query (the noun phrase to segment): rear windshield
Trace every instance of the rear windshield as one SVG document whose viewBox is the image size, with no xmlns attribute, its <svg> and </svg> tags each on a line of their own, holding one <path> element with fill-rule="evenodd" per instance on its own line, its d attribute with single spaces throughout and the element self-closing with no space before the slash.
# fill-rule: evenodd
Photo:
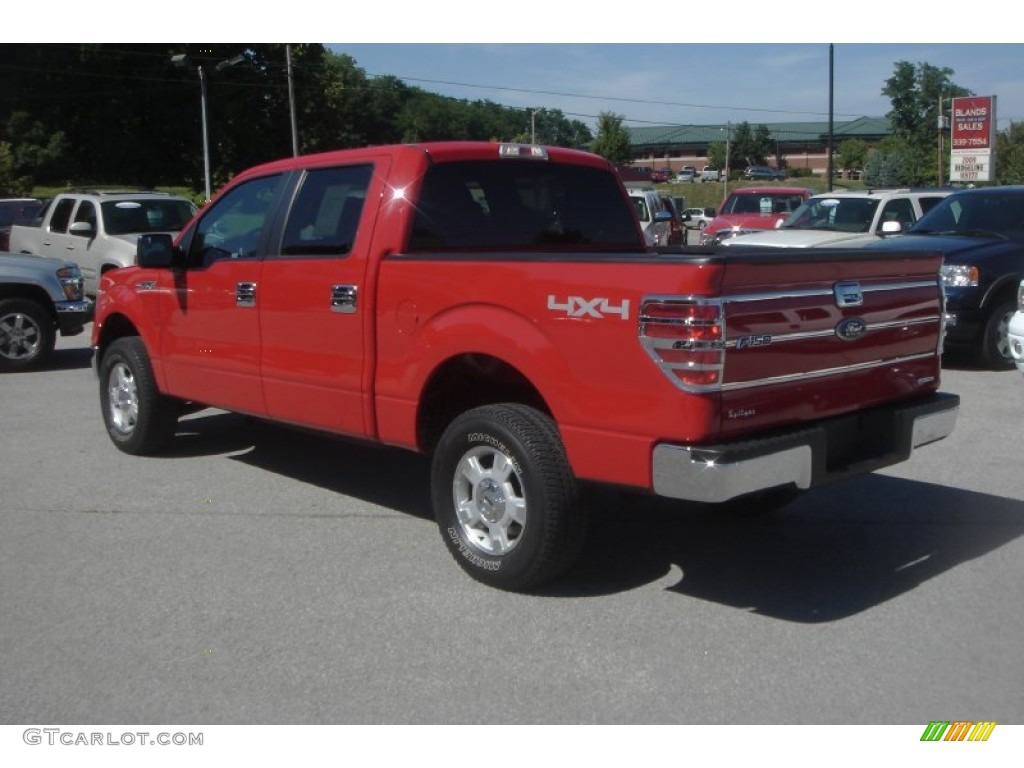
<svg viewBox="0 0 1024 768">
<path fill-rule="evenodd" d="M 605 170 L 565 164 L 544 163 L 530 160 L 443 163 L 431 167 L 426 174 L 409 243 L 409 251 L 456 250 L 491 250 L 547 251 L 565 248 L 575 250 L 644 250 L 630 204 L 623 193 L 615 175 Z"/>
<path fill-rule="evenodd" d="M 154 232 L 175 232 L 182 229 L 192 217 L 196 209 L 190 202 L 180 199 L 142 199 L 134 200 L 103 201 L 102 205 L 106 234 L 115 235 Z"/>
</svg>

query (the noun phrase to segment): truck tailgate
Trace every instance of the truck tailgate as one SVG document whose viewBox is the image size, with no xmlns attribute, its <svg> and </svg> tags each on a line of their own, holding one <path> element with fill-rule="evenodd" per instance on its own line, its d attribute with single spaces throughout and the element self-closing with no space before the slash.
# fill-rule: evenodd
<svg viewBox="0 0 1024 768">
<path fill-rule="evenodd" d="M 941 256 L 927 253 L 897 257 L 865 251 L 820 251 L 811 256 L 763 254 L 728 259 L 722 285 L 725 338 L 721 384 L 723 437 L 765 426 L 778 426 L 780 420 L 796 422 L 822 418 L 932 391 L 938 387 L 944 300 L 938 274 Z"/>
</svg>

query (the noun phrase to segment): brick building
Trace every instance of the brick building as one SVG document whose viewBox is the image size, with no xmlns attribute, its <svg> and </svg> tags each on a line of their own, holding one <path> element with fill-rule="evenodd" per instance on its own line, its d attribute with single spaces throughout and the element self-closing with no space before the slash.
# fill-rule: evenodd
<svg viewBox="0 0 1024 768">
<path fill-rule="evenodd" d="M 707 162 L 708 144 L 725 141 L 731 126 L 724 124 L 714 125 L 672 125 L 645 127 L 626 127 L 631 135 L 632 150 L 631 165 L 648 166 L 654 169 L 671 168 L 674 173 L 686 166 L 695 166 L 699 171 Z M 827 172 L 828 121 L 815 122 L 764 123 L 776 144 L 776 149 L 767 160 L 772 166 L 778 165 L 780 156 L 784 167 L 793 170 L 805 168 L 817 176 Z M 860 139 L 870 146 L 892 134 L 887 118 L 861 117 L 850 121 L 833 121 L 833 148 L 835 152 L 843 141 L 854 138 Z M 761 122 L 747 120 L 752 130 L 756 131 Z"/>
</svg>

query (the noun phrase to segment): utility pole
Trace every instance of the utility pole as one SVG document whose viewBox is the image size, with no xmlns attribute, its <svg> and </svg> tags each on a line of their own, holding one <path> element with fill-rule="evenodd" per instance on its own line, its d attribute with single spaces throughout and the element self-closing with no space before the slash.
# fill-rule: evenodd
<svg viewBox="0 0 1024 768">
<path fill-rule="evenodd" d="M 944 179 L 944 131 L 947 126 L 946 119 L 943 112 L 943 108 L 944 96 L 940 93 L 938 104 L 937 128 L 938 136 L 937 166 L 938 170 L 937 179 L 937 186 L 945 186 Z"/>
<path fill-rule="evenodd" d="M 834 92 L 834 44 L 829 44 L 829 105 L 828 132 L 827 151 L 828 155 L 827 162 L 827 191 L 833 191 L 834 166 L 833 153 L 833 136 L 834 126 L 833 122 Z"/>
<path fill-rule="evenodd" d="M 290 44 L 286 44 L 285 48 L 286 52 L 286 58 L 287 80 L 289 100 L 291 129 L 292 147 L 293 156 L 297 157 L 299 153 L 296 115 L 295 106 L 293 82 L 292 64 L 290 48 Z"/>
<path fill-rule="evenodd" d="M 731 120 L 727 125 L 726 156 L 725 169 L 723 170 L 724 178 L 723 199 L 728 198 L 728 183 L 730 168 L 730 155 L 731 133 Z"/>
</svg>

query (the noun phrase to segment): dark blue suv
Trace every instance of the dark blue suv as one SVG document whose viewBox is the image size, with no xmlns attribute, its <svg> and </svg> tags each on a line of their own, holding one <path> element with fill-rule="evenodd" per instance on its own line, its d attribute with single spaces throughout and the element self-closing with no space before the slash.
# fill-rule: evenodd
<svg viewBox="0 0 1024 768">
<path fill-rule="evenodd" d="M 926 250 L 942 252 L 944 259 L 941 274 L 947 297 L 947 312 L 950 322 L 946 337 L 947 349 L 967 349 L 981 364 L 994 369 L 1010 369 L 1014 364 L 1008 341 L 1008 324 L 1017 307 L 1017 290 L 1024 274 L 1024 185 L 962 190 L 947 197 L 913 225 L 904 236 L 887 239 L 872 247 L 889 251 Z"/>
</svg>

